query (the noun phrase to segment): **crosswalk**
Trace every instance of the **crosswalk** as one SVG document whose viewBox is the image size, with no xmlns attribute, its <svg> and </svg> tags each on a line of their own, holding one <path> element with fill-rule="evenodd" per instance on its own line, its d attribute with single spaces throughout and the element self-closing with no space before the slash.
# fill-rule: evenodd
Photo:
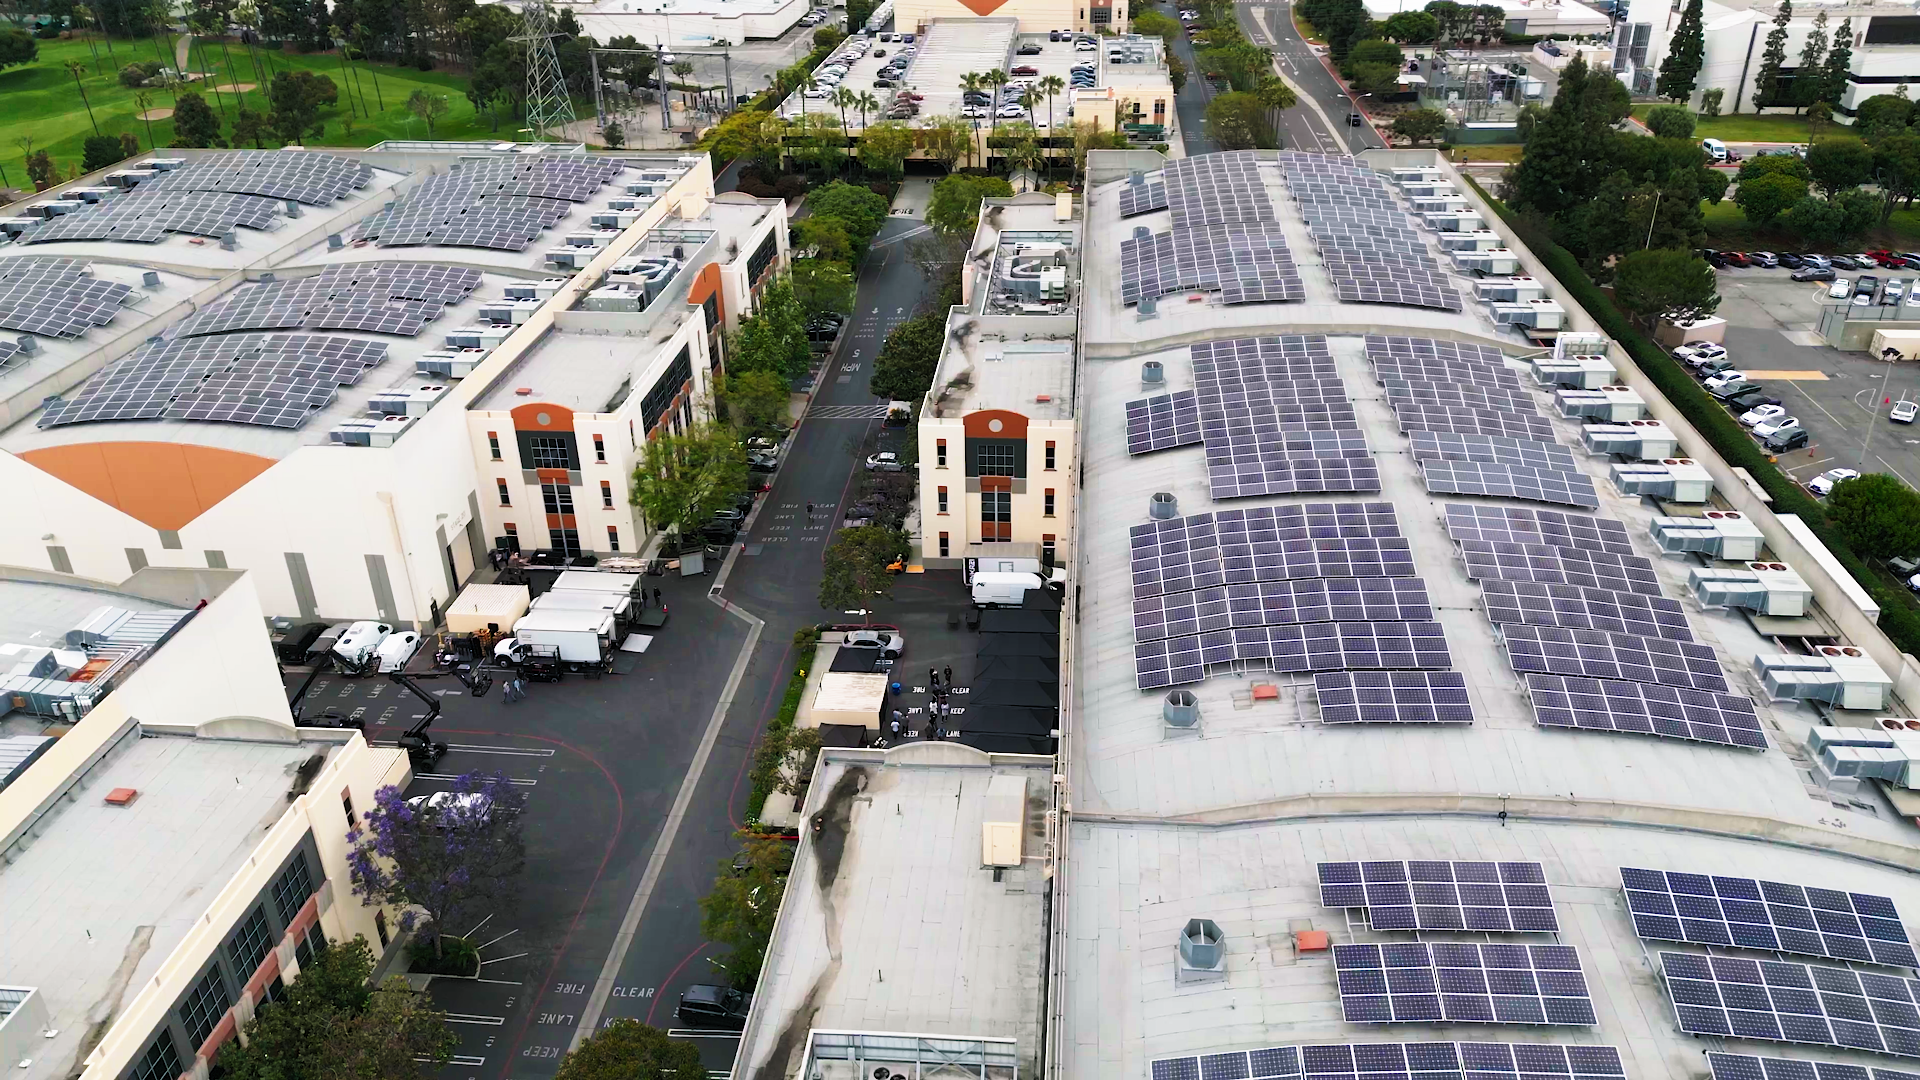
<svg viewBox="0 0 1920 1080">
<path fill-rule="evenodd" d="M 883 403 L 870 405 L 817 405 L 811 408 L 807 414 L 809 419 L 884 419 L 887 413 L 888 406 Z"/>
</svg>

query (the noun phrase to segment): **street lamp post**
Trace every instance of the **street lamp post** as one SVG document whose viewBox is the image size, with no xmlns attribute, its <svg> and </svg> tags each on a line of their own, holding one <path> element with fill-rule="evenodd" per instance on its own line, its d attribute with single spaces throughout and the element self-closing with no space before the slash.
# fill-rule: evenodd
<svg viewBox="0 0 1920 1080">
<path fill-rule="evenodd" d="M 1882 349 L 1882 355 L 1887 361 L 1887 368 L 1882 387 L 1882 399 L 1890 399 L 1889 388 L 1894 361 L 1904 358 L 1900 351 L 1891 347 Z M 1865 461 L 1874 427 L 1877 423 L 1879 409 L 1881 402 L 1876 402 L 1873 410 L 1868 429 L 1864 438 L 1858 467 L 1863 473 L 1865 470 Z"/>
</svg>

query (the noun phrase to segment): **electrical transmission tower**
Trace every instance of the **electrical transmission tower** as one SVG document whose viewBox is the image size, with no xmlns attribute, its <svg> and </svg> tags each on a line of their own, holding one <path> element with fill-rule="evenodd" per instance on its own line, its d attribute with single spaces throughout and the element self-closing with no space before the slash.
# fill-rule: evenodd
<svg viewBox="0 0 1920 1080">
<path fill-rule="evenodd" d="M 566 129 L 576 118 L 552 41 L 554 34 L 552 14 L 545 0 L 525 0 L 522 7 L 523 33 L 513 40 L 525 42 L 527 73 L 526 108 L 528 127 L 536 141 L 546 141 L 551 130 L 563 137 Z"/>
</svg>

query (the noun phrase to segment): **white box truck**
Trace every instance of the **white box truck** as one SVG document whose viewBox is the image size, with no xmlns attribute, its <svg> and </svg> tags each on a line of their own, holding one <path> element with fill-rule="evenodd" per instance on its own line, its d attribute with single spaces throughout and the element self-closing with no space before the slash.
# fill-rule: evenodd
<svg viewBox="0 0 1920 1080">
<path fill-rule="evenodd" d="M 634 603 L 631 596 L 586 590 L 561 590 L 555 589 L 543 594 L 532 602 L 529 611 L 567 610 L 572 611 L 603 611 L 613 614 L 616 624 L 616 639 L 622 639 L 631 622 Z"/>
<path fill-rule="evenodd" d="M 503 640 L 496 646 L 495 655 L 517 664 L 532 654 L 533 647 L 548 646 L 557 649 L 561 661 L 570 665 L 596 665 L 604 663 L 611 655 L 616 644 L 613 612 L 605 610 L 570 610 L 558 608 L 542 608 L 537 605 L 516 623 L 514 636 Z"/>
<path fill-rule="evenodd" d="M 618 573 L 587 570 L 565 570 L 558 574 L 550 591 L 584 591 L 625 596 L 631 596 L 639 585 L 642 575 L 635 573 Z"/>
<path fill-rule="evenodd" d="M 1006 606 L 1017 607 L 1023 605 L 1026 592 L 1050 586 L 1058 587 L 1064 580 L 1064 574 L 1049 583 L 1036 573 L 980 572 L 974 575 L 970 587 L 971 599 L 976 606 L 985 608 Z"/>
</svg>

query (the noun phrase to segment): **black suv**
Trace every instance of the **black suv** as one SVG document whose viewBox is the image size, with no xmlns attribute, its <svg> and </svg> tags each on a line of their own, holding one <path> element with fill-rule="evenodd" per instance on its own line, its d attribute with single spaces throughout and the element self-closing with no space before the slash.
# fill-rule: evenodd
<svg viewBox="0 0 1920 1080">
<path fill-rule="evenodd" d="M 695 984 L 682 993 L 676 1011 L 677 1018 L 692 1027 L 699 1028 L 737 1030 L 743 1029 L 752 1003 L 752 995 L 723 986 L 708 984 Z"/>
<path fill-rule="evenodd" d="M 1779 454 L 1807 446 L 1810 440 L 1809 432 L 1803 427 L 1798 427 L 1781 434 L 1773 435 L 1761 440 L 1760 445 L 1769 454 Z"/>
</svg>

